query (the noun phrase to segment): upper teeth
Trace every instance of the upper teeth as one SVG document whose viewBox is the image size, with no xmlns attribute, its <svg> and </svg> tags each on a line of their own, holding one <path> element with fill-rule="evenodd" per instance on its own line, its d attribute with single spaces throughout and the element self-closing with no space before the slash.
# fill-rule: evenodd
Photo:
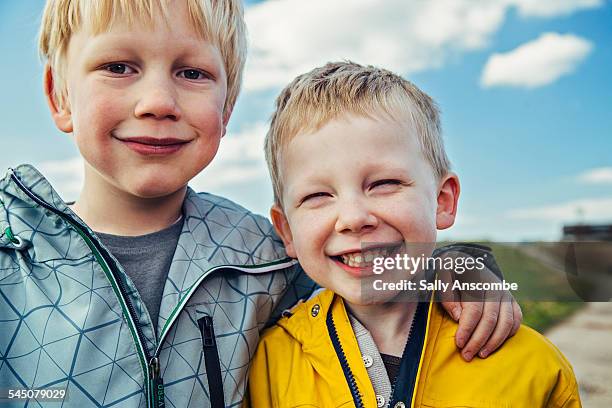
<svg viewBox="0 0 612 408">
<path fill-rule="evenodd" d="M 383 248 L 375 248 L 364 251 L 342 254 L 341 257 L 342 262 L 350 266 L 356 267 L 365 266 L 364 263 L 370 263 L 376 258 L 381 257 L 385 257 L 389 254 L 389 249 Z"/>
</svg>

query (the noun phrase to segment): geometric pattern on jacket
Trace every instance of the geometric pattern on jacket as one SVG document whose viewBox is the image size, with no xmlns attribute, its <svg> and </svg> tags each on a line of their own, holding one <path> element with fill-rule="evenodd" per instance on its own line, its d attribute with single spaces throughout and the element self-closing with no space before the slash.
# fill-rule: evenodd
<svg viewBox="0 0 612 408">
<path fill-rule="evenodd" d="M 239 406 L 246 389 L 247 370 L 263 327 L 300 298 L 307 297 L 315 287 L 296 262 L 287 257 L 268 220 L 218 196 L 188 190 L 183 206 L 184 224 L 163 291 L 157 334 L 153 330 L 150 317 L 133 283 L 95 235 L 67 206 L 42 175 L 31 166 L 23 165 L 8 173 L 0 183 L 0 388 L 66 388 L 69 396 L 63 403 L 51 406 L 78 407 L 94 406 L 143 407 L 148 405 L 149 359 L 158 356 L 167 407 L 209 406 L 210 393 L 198 320 L 205 316 L 212 317 L 218 350 L 226 406 Z M 11 401 L 10 406 L 48 406 L 44 401 Z"/>
</svg>

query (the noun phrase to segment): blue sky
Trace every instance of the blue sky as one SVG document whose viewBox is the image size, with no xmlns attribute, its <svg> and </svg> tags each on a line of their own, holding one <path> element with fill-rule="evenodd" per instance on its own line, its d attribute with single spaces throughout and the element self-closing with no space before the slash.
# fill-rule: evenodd
<svg viewBox="0 0 612 408">
<path fill-rule="evenodd" d="M 274 96 L 291 77 L 328 60 L 348 59 L 388 67 L 413 81 L 438 101 L 443 113 L 444 132 L 448 153 L 463 183 L 458 224 L 442 236 L 449 238 L 490 238 L 503 241 L 558 238 L 562 224 L 574 222 L 612 222 L 612 50 L 612 3 L 604 0 L 505 0 L 478 2 L 463 0 L 408 1 L 398 0 L 322 1 L 279 0 L 272 2 L 247 2 L 246 15 L 251 44 L 244 88 L 215 162 L 191 183 L 195 188 L 225 195 L 257 212 L 266 213 L 272 199 L 261 147 Z M 81 178 L 79 156 L 69 137 L 54 129 L 42 95 L 41 64 L 37 58 L 36 37 L 43 0 L 24 2 L 0 2 L 0 44 L 4 54 L 0 70 L 0 152 L 0 169 L 28 161 L 42 168 L 66 199 L 76 199 Z"/>
</svg>

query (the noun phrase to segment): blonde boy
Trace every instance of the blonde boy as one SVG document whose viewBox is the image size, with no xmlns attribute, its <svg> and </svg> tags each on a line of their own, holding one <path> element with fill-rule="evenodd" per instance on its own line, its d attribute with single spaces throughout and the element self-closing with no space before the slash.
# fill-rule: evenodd
<svg viewBox="0 0 612 408">
<path fill-rule="evenodd" d="M 374 407 L 580 407 L 578 388 L 570 365 L 553 345 L 533 330 L 522 326 L 503 348 L 489 358 L 466 365 L 455 348 L 453 337 L 456 326 L 433 301 L 419 303 L 398 301 L 402 294 L 391 290 L 366 298 L 364 293 L 375 277 L 372 259 L 404 245 L 418 244 L 422 247 L 436 241 L 436 230 L 450 227 L 454 223 L 460 187 L 457 176 L 452 172 L 442 143 L 438 111 L 433 101 L 414 85 L 389 71 L 348 62 L 330 63 L 297 77 L 279 95 L 266 141 L 266 155 L 274 184 L 275 203 L 270 213 L 275 227 L 284 242 L 288 255 L 298 259 L 308 275 L 326 289 L 296 307 L 263 335 L 251 367 L 249 388 L 252 407 L 339 406 Z"/>
<path fill-rule="evenodd" d="M 53 394 L 67 406 L 175 406 L 234 406 L 240 403 L 246 388 L 246 372 L 262 328 L 273 314 L 311 292 L 313 287 L 296 262 L 288 257 L 268 221 L 221 197 L 193 192 L 186 184 L 214 159 L 238 94 L 245 57 L 245 31 L 242 6 L 238 0 L 48 0 L 41 25 L 40 50 L 46 62 L 44 77 L 45 91 L 53 120 L 59 129 L 72 135 L 85 163 L 85 182 L 76 203 L 66 204 L 35 168 L 25 165 L 10 171 L 0 184 L 0 390 L 26 390 L 8 402 L 25 405 L 30 390 L 52 388 L 66 392 Z M 495 324 L 476 329 L 476 345 L 485 343 Z M 467 337 L 481 316 L 465 316 L 464 332 Z M 515 319 L 501 318 L 499 324 L 506 336 Z M 34 397 L 28 406 L 48 404 Z"/>
</svg>

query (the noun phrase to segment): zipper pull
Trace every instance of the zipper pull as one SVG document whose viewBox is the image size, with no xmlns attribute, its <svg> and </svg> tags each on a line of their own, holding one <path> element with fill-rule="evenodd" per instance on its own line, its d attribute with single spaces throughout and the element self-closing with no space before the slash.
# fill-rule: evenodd
<svg viewBox="0 0 612 408">
<path fill-rule="evenodd" d="M 212 317 L 206 316 L 201 319 L 198 322 L 200 326 L 203 344 L 204 347 L 214 347 L 216 344 L 216 342 Z"/>
<path fill-rule="evenodd" d="M 159 361 L 158 357 L 153 357 L 150 361 L 149 365 L 150 381 L 150 387 L 149 391 L 151 404 L 152 408 L 165 408 L 165 399 L 163 379 L 160 375 Z"/>
<path fill-rule="evenodd" d="M 219 357 L 214 330 L 213 320 L 212 316 L 206 315 L 197 321 L 199 328 L 201 332 L 203 348 L 204 359 L 208 383 L 210 403 L 210 408 L 225 408 L 224 398 L 223 383 Z"/>
</svg>

